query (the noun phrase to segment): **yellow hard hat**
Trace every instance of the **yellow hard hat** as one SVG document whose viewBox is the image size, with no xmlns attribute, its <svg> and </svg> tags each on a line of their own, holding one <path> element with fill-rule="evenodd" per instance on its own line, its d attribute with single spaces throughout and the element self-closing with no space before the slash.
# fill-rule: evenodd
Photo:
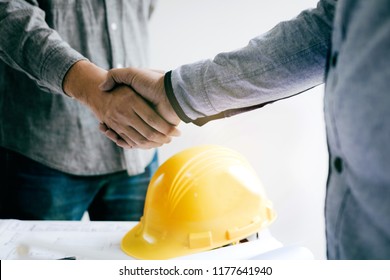
<svg viewBox="0 0 390 280">
<path fill-rule="evenodd" d="M 225 147 L 213 145 L 206 145 L 189 148 L 174 155 L 161 165 L 151 179 L 147 192 L 143 216 L 138 224 L 126 234 L 122 240 L 121 247 L 124 252 L 133 257 L 140 259 L 167 259 L 212 249 L 236 242 L 257 232 L 271 223 L 276 218 L 271 202 L 267 199 L 261 183 L 249 163 L 238 153 Z"/>
</svg>

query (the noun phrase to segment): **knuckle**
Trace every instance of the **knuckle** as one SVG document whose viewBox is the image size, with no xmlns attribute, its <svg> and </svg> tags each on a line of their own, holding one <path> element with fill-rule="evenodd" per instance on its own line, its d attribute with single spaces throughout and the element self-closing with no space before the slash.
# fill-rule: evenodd
<svg viewBox="0 0 390 280">
<path fill-rule="evenodd" d="M 157 122 L 154 116 L 149 115 L 145 117 L 145 122 L 151 126 L 157 126 Z"/>
<path fill-rule="evenodd" d="M 106 136 L 112 140 L 116 140 L 118 139 L 118 135 L 114 132 L 110 130 L 106 132 Z"/>
<path fill-rule="evenodd" d="M 145 134 L 144 136 L 146 137 L 144 138 L 154 141 L 159 139 L 159 133 L 155 132 L 157 131 L 152 130 L 148 130 Z"/>
<path fill-rule="evenodd" d="M 149 142 L 148 140 L 144 138 L 140 138 L 137 142 L 138 142 L 138 144 L 143 146 L 147 146 Z"/>
</svg>

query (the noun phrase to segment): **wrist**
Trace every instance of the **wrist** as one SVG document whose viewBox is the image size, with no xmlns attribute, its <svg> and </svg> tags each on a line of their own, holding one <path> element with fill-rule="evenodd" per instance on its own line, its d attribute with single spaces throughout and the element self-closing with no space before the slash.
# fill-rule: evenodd
<svg viewBox="0 0 390 280">
<path fill-rule="evenodd" d="M 63 85 L 63 90 L 67 95 L 76 99 L 83 103 L 87 103 L 88 98 L 88 94 L 92 92 L 87 88 L 92 85 L 96 85 L 100 83 L 105 79 L 106 71 L 98 67 L 94 64 L 86 60 L 80 60 L 73 65 L 66 74 L 64 78 Z"/>
<path fill-rule="evenodd" d="M 169 104 L 168 109 L 169 107 L 171 112 L 180 120 L 184 121 L 185 123 L 189 123 L 192 121 L 184 112 L 179 104 L 179 103 L 173 91 L 173 89 L 171 81 L 171 71 L 170 71 L 165 74 L 164 78 L 164 82 L 163 86 L 165 95 L 164 94 L 167 103 Z"/>
<path fill-rule="evenodd" d="M 165 87 L 165 76 L 163 75 L 159 80 L 157 83 L 157 88 L 156 92 L 160 92 L 159 96 L 161 97 L 161 103 L 156 107 L 159 107 L 159 111 L 163 118 L 165 119 L 173 125 L 177 126 L 180 122 L 180 119 L 176 113 L 169 100 L 167 94 Z"/>
</svg>

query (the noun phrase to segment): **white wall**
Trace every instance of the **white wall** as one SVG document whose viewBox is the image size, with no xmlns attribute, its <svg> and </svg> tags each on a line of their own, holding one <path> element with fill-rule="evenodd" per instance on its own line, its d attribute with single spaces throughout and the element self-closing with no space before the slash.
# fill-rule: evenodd
<svg viewBox="0 0 390 280">
<path fill-rule="evenodd" d="M 318 260 L 325 258 L 325 240 L 323 211 L 327 166 L 327 156 L 322 107 L 323 88 L 319 87 L 296 97 L 278 102 L 259 110 L 208 124 L 200 128 L 190 124 L 181 124 L 182 137 L 176 139 L 170 144 L 160 148 L 160 158 L 162 162 L 175 153 L 187 147 L 200 144 L 221 144 L 241 152 L 252 164 L 266 188 L 269 198 L 273 201 L 279 217 L 270 228 L 273 235 L 285 244 L 300 244 L 310 249 Z M 287 20 L 295 16 L 303 9 L 315 6 L 316 1 L 312 0 L 289 1 L 277 0 L 160 0 L 152 20 L 151 30 L 152 36 L 152 68 L 170 70 L 180 65 L 215 56 L 219 52 L 232 50 L 246 45 L 250 39 L 266 31 L 282 20 Z"/>
</svg>

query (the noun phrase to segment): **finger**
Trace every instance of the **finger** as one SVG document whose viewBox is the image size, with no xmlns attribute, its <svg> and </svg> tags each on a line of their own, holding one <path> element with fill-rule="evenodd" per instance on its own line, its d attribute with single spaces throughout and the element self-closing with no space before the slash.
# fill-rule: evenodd
<svg viewBox="0 0 390 280">
<path fill-rule="evenodd" d="M 135 146 L 130 145 L 124 140 L 120 138 L 116 141 L 116 145 L 122 148 L 127 149 L 131 149 Z"/>
<path fill-rule="evenodd" d="M 104 131 L 105 136 L 115 143 L 123 148 L 131 149 L 131 148 L 136 146 L 136 144 L 132 141 L 126 137 L 126 140 L 124 140 L 125 136 L 123 135 L 119 135 L 114 131 L 108 128 L 105 124 L 101 124 L 99 128 L 100 128 L 103 133 Z"/>
<path fill-rule="evenodd" d="M 181 135 L 180 130 L 175 126 L 166 121 L 166 120 L 156 113 L 152 115 L 147 109 L 141 111 L 140 108 L 135 108 L 135 113 L 139 116 L 140 120 L 146 124 L 144 125 L 138 125 L 138 127 L 141 126 L 140 133 L 146 138 L 153 141 L 167 143 L 163 140 L 169 137 L 177 137 Z M 154 112 L 152 108 L 151 110 Z"/>
<path fill-rule="evenodd" d="M 170 137 L 165 137 L 168 139 L 163 142 L 156 142 L 148 139 L 143 136 L 139 131 L 134 128 L 130 126 L 122 126 L 118 124 L 112 124 L 112 129 L 119 132 L 118 138 L 115 142 L 119 144 L 123 142 L 117 140 L 122 139 L 129 144 L 134 148 L 150 149 L 151 148 L 158 147 L 165 143 L 167 143 L 171 141 Z M 134 118 L 138 118 L 136 115 Z M 132 123 L 134 123 L 134 120 L 132 120 Z"/>
<path fill-rule="evenodd" d="M 107 129 L 104 133 L 106 137 L 110 139 L 112 141 L 116 143 L 120 137 L 113 131 L 109 129 Z"/>
<path fill-rule="evenodd" d="M 137 144 L 131 139 L 124 134 L 122 133 L 121 132 L 119 136 L 118 134 L 118 138 L 116 144 L 120 146 L 125 148 L 130 148 L 137 147 Z M 126 145 L 128 146 L 124 147 L 124 145 Z M 119 143 L 123 143 L 124 144 L 121 144 Z"/>
<path fill-rule="evenodd" d="M 114 131 L 109 128 L 106 124 L 102 123 L 100 123 L 99 126 L 100 131 L 102 131 L 106 136 L 107 137 L 111 140 L 116 143 L 119 141 L 124 141 L 122 142 L 126 143 L 126 146 L 131 148 L 133 144 L 135 143 L 131 141 L 130 140 L 128 144 L 125 140 L 122 139 L 120 135 L 119 135 Z M 122 145 L 124 145 L 123 143 Z"/>
<path fill-rule="evenodd" d="M 163 118 L 153 109 L 140 97 L 137 97 L 137 103 L 133 108 L 135 112 L 139 118 L 134 120 L 133 127 L 137 129 L 144 137 L 150 140 L 157 142 L 166 143 L 167 137 L 174 136 L 179 136 L 180 132 L 175 126 L 171 124 Z"/>
<path fill-rule="evenodd" d="M 170 123 L 171 127 L 167 132 L 166 135 L 169 136 L 173 137 L 177 137 L 181 136 L 181 131 L 175 126 L 171 124 Z"/>
<path fill-rule="evenodd" d="M 121 137 L 114 131 L 110 129 L 108 129 L 105 133 L 106 136 L 115 142 Z"/>
<path fill-rule="evenodd" d="M 134 128 L 130 127 L 126 128 L 126 134 L 124 133 L 120 133 L 120 137 L 117 142 L 118 145 L 124 142 L 120 141 L 122 140 L 128 143 L 133 142 L 132 147 L 133 148 L 149 149 L 158 147 L 162 146 L 163 143 L 155 142 L 147 139 L 140 134 Z"/>
<path fill-rule="evenodd" d="M 122 134 L 124 139 L 127 141 L 127 138 L 130 138 L 135 144 L 132 146 L 135 147 L 140 148 L 147 149 L 155 147 L 158 147 L 171 141 L 171 137 L 164 136 L 163 140 L 160 138 L 156 140 L 152 140 L 151 138 L 156 138 L 154 137 L 147 138 L 140 133 L 135 128 L 128 126 L 130 127 L 126 127 L 125 132 Z"/>
<path fill-rule="evenodd" d="M 106 137 L 107 137 L 114 142 L 116 142 L 120 137 L 104 123 L 99 123 L 99 130 L 103 133 L 104 133 Z"/>
<path fill-rule="evenodd" d="M 127 142 L 122 139 L 117 139 L 119 140 L 115 143 L 120 147 L 126 149 L 131 149 L 137 147 L 135 146 L 130 146 Z"/>
<path fill-rule="evenodd" d="M 111 117 L 111 122 L 110 127 L 117 132 L 122 132 L 134 141 L 136 140 L 140 141 L 144 140 L 133 134 L 132 137 L 126 133 L 126 126 L 131 126 L 148 141 L 150 141 L 163 144 L 171 142 L 171 136 L 166 134 L 172 134 L 177 135 L 177 129 L 171 124 L 163 118 L 140 96 L 133 91 L 128 87 L 118 88 L 128 99 L 120 104 L 116 109 L 118 113 L 115 119 Z M 124 105 L 127 104 L 131 104 L 130 108 Z M 134 136 L 138 138 L 133 139 Z M 115 124 L 115 127 L 111 126 Z"/>
<path fill-rule="evenodd" d="M 103 123 L 99 123 L 99 130 L 104 133 L 109 129 L 107 125 Z"/>
</svg>

